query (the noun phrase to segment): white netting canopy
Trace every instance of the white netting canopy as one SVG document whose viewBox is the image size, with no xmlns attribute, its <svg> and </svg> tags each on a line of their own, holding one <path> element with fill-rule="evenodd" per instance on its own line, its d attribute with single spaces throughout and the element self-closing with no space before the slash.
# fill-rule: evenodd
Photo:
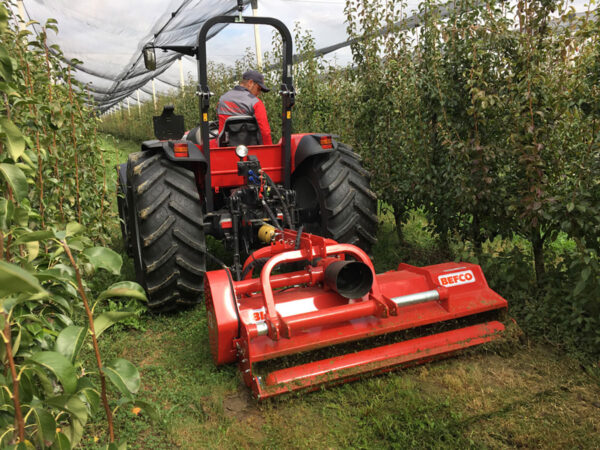
<svg viewBox="0 0 600 450">
<path fill-rule="evenodd" d="M 80 0 L 75 2 L 68 0 L 20 0 L 21 12 L 25 19 L 40 22 L 34 28 L 38 33 L 48 17 L 58 20 L 59 33 L 48 32 L 48 45 L 58 44 L 63 52 L 63 61 L 69 65 L 74 58 L 83 62 L 76 65 L 75 77 L 86 86 L 94 100 L 94 106 L 102 112 L 125 101 L 146 101 L 152 98 L 154 88 L 147 85 L 154 80 L 156 89 L 163 92 L 180 86 L 183 72 L 195 74 L 195 61 L 174 51 L 157 51 L 157 70 L 150 72 L 145 69 L 141 53 L 142 47 L 151 42 L 158 46 L 194 46 L 201 26 L 208 18 L 218 15 L 234 15 L 238 13 L 238 0 Z M 297 21 L 302 28 L 312 32 L 319 55 L 334 53 L 345 63 L 351 59 L 345 21 L 344 8 L 347 0 L 243 0 L 242 4 L 245 9 L 252 3 L 254 8 L 258 7 L 258 15 L 278 18 L 292 30 Z M 209 61 L 216 55 L 216 62 L 232 62 L 244 55 L 243 50 L 252 44 L 251 30 L 239 31 L 237 27 L 231 27 L 211 41 L 216 52 L 211 55 L 209 46 Z M 419 23 L 418 7 L 420 0 L 407 0 L 405 8 L 406 20 L 402 25 L 410 29 Z M 268 48 L 272 29 L 260 26 L 263 40 Z M 208 38 L 216 36 L 225 26 L 221 25 L 212 28 Z M 584 10 L 585 0 L 573 0 L 576 10 Z M 181 60 L 181 66 L 173 65 L 177 60 Z"/>
<path fill-rule="evenodd" d="M 153 78 L 171 87 L 178 87 L 172 79 L 160 77 L 181 55 L 173 51 L 157 52 L 157 70 L 150 72 L 146 71 L 140 51 L 145 44 L 152 41 L 157 45 L 195 45 L 198 30 L 205 20 L 216 15 L 237 14 L 237 0 L 148 0 L 141 2 L 125 2 L 121 0 L 81 1 L 54 0 L 50 2 L 27 0 L 22 2 L 27 20 L 37 20 L 42 25 L 49 17 L 58 20 L 59 34 L 48 33 L 48 45 L 58 44 L 64 54 L 64 63 L 70 63 L 73 58 L 83 62 L 76 65 L 77 71 L 76 78 L 88 87 L 98 109 L 105 110 L 131 95 L 137 88 L 148 94 L 153 94 L 144 86 Z M 216 26 L 211 29 L 210 38 L 218 33 L 224 26 Z M 251 0 L 244 0 L 245 7 Z"/>
</svg>

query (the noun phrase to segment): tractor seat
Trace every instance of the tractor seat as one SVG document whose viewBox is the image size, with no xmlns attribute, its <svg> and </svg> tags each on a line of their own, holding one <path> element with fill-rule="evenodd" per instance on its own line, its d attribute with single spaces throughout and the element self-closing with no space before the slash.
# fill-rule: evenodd
<svg viewBox="0 0 600 450">
<path fill-rule="evenodd" d="M 226 119 L 222 130 L 218 137 L 218 143 L 219 147 L 228 147 L 242 145 L 262 145 L 262 138 L 258 124 L 255 117 L 248 115 L 242 115 L 238 116 L 231 116 Z"/>
</svg>

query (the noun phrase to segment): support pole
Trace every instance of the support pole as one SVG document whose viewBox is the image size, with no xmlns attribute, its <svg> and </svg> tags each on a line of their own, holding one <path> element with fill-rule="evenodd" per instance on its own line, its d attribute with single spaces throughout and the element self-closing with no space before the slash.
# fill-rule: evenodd
<svg viewBox="0 0 600 450">
<path fill-rule="evenodd" d="M 185 95 L 185 91 L 184 86 L 185 88 L 183 69 L 183 63 L 182 58 L 183 57 L 179 58 L 179 63 L 180 79 L 180 83 L 181 91 L 183 98 Z"/>
<path fill-rule="evenodd" d="M 127 98 L 127 105 L 128 117 L 132 116 L 131 115 L 130 112 L 130 100 L 128 96 Z"/>
<path fill-rule="evenodd" d="M 137 90 L 137 94 L 138 110 L 138 115 L 140 119 L 141 117 L 141 111 L 140 94 L 139 95 L 140 90 L 138 88 Z"/>
<path fill-rule="evenodd" d="M 260 37 L 259 32 L 259 28 L 258 24 L 255 24 L 254 27 L 255 45 L 257 62 L 258 68 L 262 71 L 263 64 L 262 59 L 262 54 Z M 251 5 L 254 17 L 258 16 L 258 0 L 252 0 Z"/>
<path fill-rule="evenodd" d="M 26 16 L 24 8 L 23 1 L 22 0 L 18 0 L 17 3 L 18 12 L 19 18 L 18 23 L 19 21 L 19 29 L 20 31 L 24 31 L 26 29 L 25 25 L 27 21 L 26 20 Z"/>
<path fill-rule="evenodd" d="M 152 89 L 153 97 L 154 109 L 156 112 L 157 108 L 157 103 L 155 87 L 155 81 L 156 80 L 152 79 Z"/>
</svg>

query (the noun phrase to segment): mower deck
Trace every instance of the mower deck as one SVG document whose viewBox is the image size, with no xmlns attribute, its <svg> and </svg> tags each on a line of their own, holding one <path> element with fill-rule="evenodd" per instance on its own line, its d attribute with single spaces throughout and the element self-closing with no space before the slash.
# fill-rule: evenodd
<svg viewBox="0 0 600 450">
<path fill-rule="evenodd" d="M 310 235 L 302 235 L 299 240 L 295 232 L 287 231 L 277 244 L 257 251 L 251 258 L 257 259 L 256 255 L 269 258 L 262 269 L 260 278 L 248 278 L 234 283 L 225 270 L 209 272 L 206 277 L 206 296 L 212 354 L 217 364 L 237 361 L 244 380 L 259 399 L 300 389 L 313 390 L 325 383 L 338 383 L 354 379 L 362 374 L 376 373 L 445 357 L 457 351 L 493 340 L 505 330 L 502 323 L 479 317 L 485 313 L 506 309 L 508 303 L 489 287 L 479 266 L 467 263 L 445 263 L 422 268 L 401 264 L 397 270 L 375 275 L 372 263 L 364 252 L 353 246 Z M 255 372 L 257 363 L 338 345 L 356 341 L 372 341 L 370 338 L 463 318 L 473 318 L 480 322 L 452 330 L 358 351 L 358 345 L 346 354 L 281 369 L 259 375 Z M 301 260 L 314 261 L 305 270 L 285 274 L 271 275 L 271 270 L 279 264 Z M 346 256 L 352 256 L 353 261 L 347 261 Z"/>
</svg>

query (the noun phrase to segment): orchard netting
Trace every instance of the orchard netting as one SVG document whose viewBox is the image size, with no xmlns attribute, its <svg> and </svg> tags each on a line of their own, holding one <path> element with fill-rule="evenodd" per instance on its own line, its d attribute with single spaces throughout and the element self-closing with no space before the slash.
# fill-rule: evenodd
<svg viewBox="0 0 600 450">
<path fill-rule="evenodd" d="M 134 2 L 111 1 L 95 2 L 84 1 L 78 2 L 59 0 L 48 2 L 26 0 L 21 3 L 23 8 L 21 12 L 27 21 L 34 20 L 42 24 L 49 18 L 57 19 L 61 33 L 48 33 L 48 46 L 55 54 L 59 51 L 53 44 L 59 44 L 63 62 L 77 67 L 76 78 L 86 86 L 94 100 L 94 106 L 101 111 L 105 111 L 126 98 L 136 102 L 139 97 L 134 93 L 138 88 L 143 92 L 142 101 L 153 95 L 151 89 L 145 87 L 153 78 L 162 84 L 162 88 L 177 87 L 178 80 L 171 74 L 164 73 L 182 56 L 174 51 L 157 52 L 157 70 L 150 72 L 145 69 L 141 52 L 143 46 L 151 41 L 158 45 L 194 45 L 198 30 L 205 21 L 212 16 L 237 14 L 237 0 L 183 0 Z M 211 29 L 209 37 L 216 35 L 224 26 L 216 26 Z M 37 32 L 41 31 L 41 25 L 33 24 Z M 244 7 L 249 6 L 250 0 L 244 0 Z"/>
<path fill-rule="evenodd" d="M 48 33 L 47 42 L 50 51 L 58 55 L 64 63 L 75 67 L 74 77 L 85 86 L 95 109 L 105 113 L 112 108 L 151 100 L 156 91 L 162 92 L 181 87 L 183 75 L 182 64 L 192 72 L 194 67 L 193 59 L 173 51 L 157 51 L 157 70 L 150 72 L 144 67 L 141 49 L 151 41 L 157 46 L 174 45 L 182 46 L 195 45 L 198 30 L 207 19 L 216 15 L 238 15 L 238 0 L 172 0 L 168 2 L 157 0 L 138 2 L 105 1 L 100 3 L 88 1 L 72 2 L 61 0 L 50 2 L 41 2 L 33 0 L 23 0 L 14 7 L 26 21 L 36 21 L 32 28 L 38 33 L 42 31 L 42 26 L 49 18 L 56 19 L 60 30 L 59 34 Z M 313 9 L 318 16 L 318 1 L 305 2 L 299 1 L 270 0 L 253 2 L 253 8 L 260 7 L 259 16 L 272 16 L 279 4 L 305 6 Z M 343 36 L 330 36 L 335 44 L 317 42 L 322 45 L 315 51 L 316 55 L 326 55 L 348 47 L 356 41 Z M 420 14 L 415 14 L 402 23 L 407 28 L 418 26 Z M 226 26 L 212 27 L 209 38 L 213 37 Z M 244 14 L 248 14 L 251 0 L 243 0 Z M 409 1 L 406 9 L 417 9 L 419 1 Z M 295 16 L 287 17 L 278 17 L 292 26 Z M 313 15 L 314 22 L 308 25 L 316 28 L 320 27 L 319 20 Z M 336 20 L 343 26 L 343 13 L 336 19 L 330 17 L 326 20 Z M 346 2 L 339 0 L 340 13 Z"/>
<path fill-rule="evenodd" d="M 13 8 L 27 21 L 36 21 L 32 28 L 38 33 L 42 31 L 42 25 L 50 18 L 56 19 L 61 33 L 47 33 L 47 45 L 63 62 L 76 68 L 74 76 L 87 90 L 90 104 L 101 113 L 152 100 L 156 93 L 181 88 L 184 83 L 184 68 L 195 77 L 195 60 L 173 51 L 157 51 L 157 69 L 149 72 L 144 66 L 141 49 L 151 41 L 157 46 L 193 46 L 196 42 L 198 30 L 207 19 L 216 15 L 238 15 L 238 0 L 152 0 L 123 2 L 119 0 L 73 2 L 64 0 L 41 2 L 37 0 L 20 0 Z M 316 56 L 328 55 L 346 49 L 349 56 L 348 47 L 356 43 L 356 38 L 350 39 L 345 35 L 343 7 L 347 7 L 346 0 L 243 0 L 244 15 L 249 15 L 250 5 L 261 16 L 274 16 L 284 21 L 291 28 L 297 17 L 306 15 L 308 27 L 317 30 L 333 26 L 337 31 L 316 42 Z M 405 1 L 405 18 L 393 26 L 409 30 L 421 24 L 423 12 L 419 10 L 421 2 L 417 0 Z M 322 17 L 321 6 L 337 5 L 339 17 Z M 456 4 L 450 3 L 438 10 L 439 17 L 447 17 Z M 226 26 L 221 25 L 211 28 L 209 39 L 217 35 Z M 238 36 L 240 47 L 250 44 Z M 381 35 L 387 31 L 385 27 L 380 30 Z"/>
</svg>

